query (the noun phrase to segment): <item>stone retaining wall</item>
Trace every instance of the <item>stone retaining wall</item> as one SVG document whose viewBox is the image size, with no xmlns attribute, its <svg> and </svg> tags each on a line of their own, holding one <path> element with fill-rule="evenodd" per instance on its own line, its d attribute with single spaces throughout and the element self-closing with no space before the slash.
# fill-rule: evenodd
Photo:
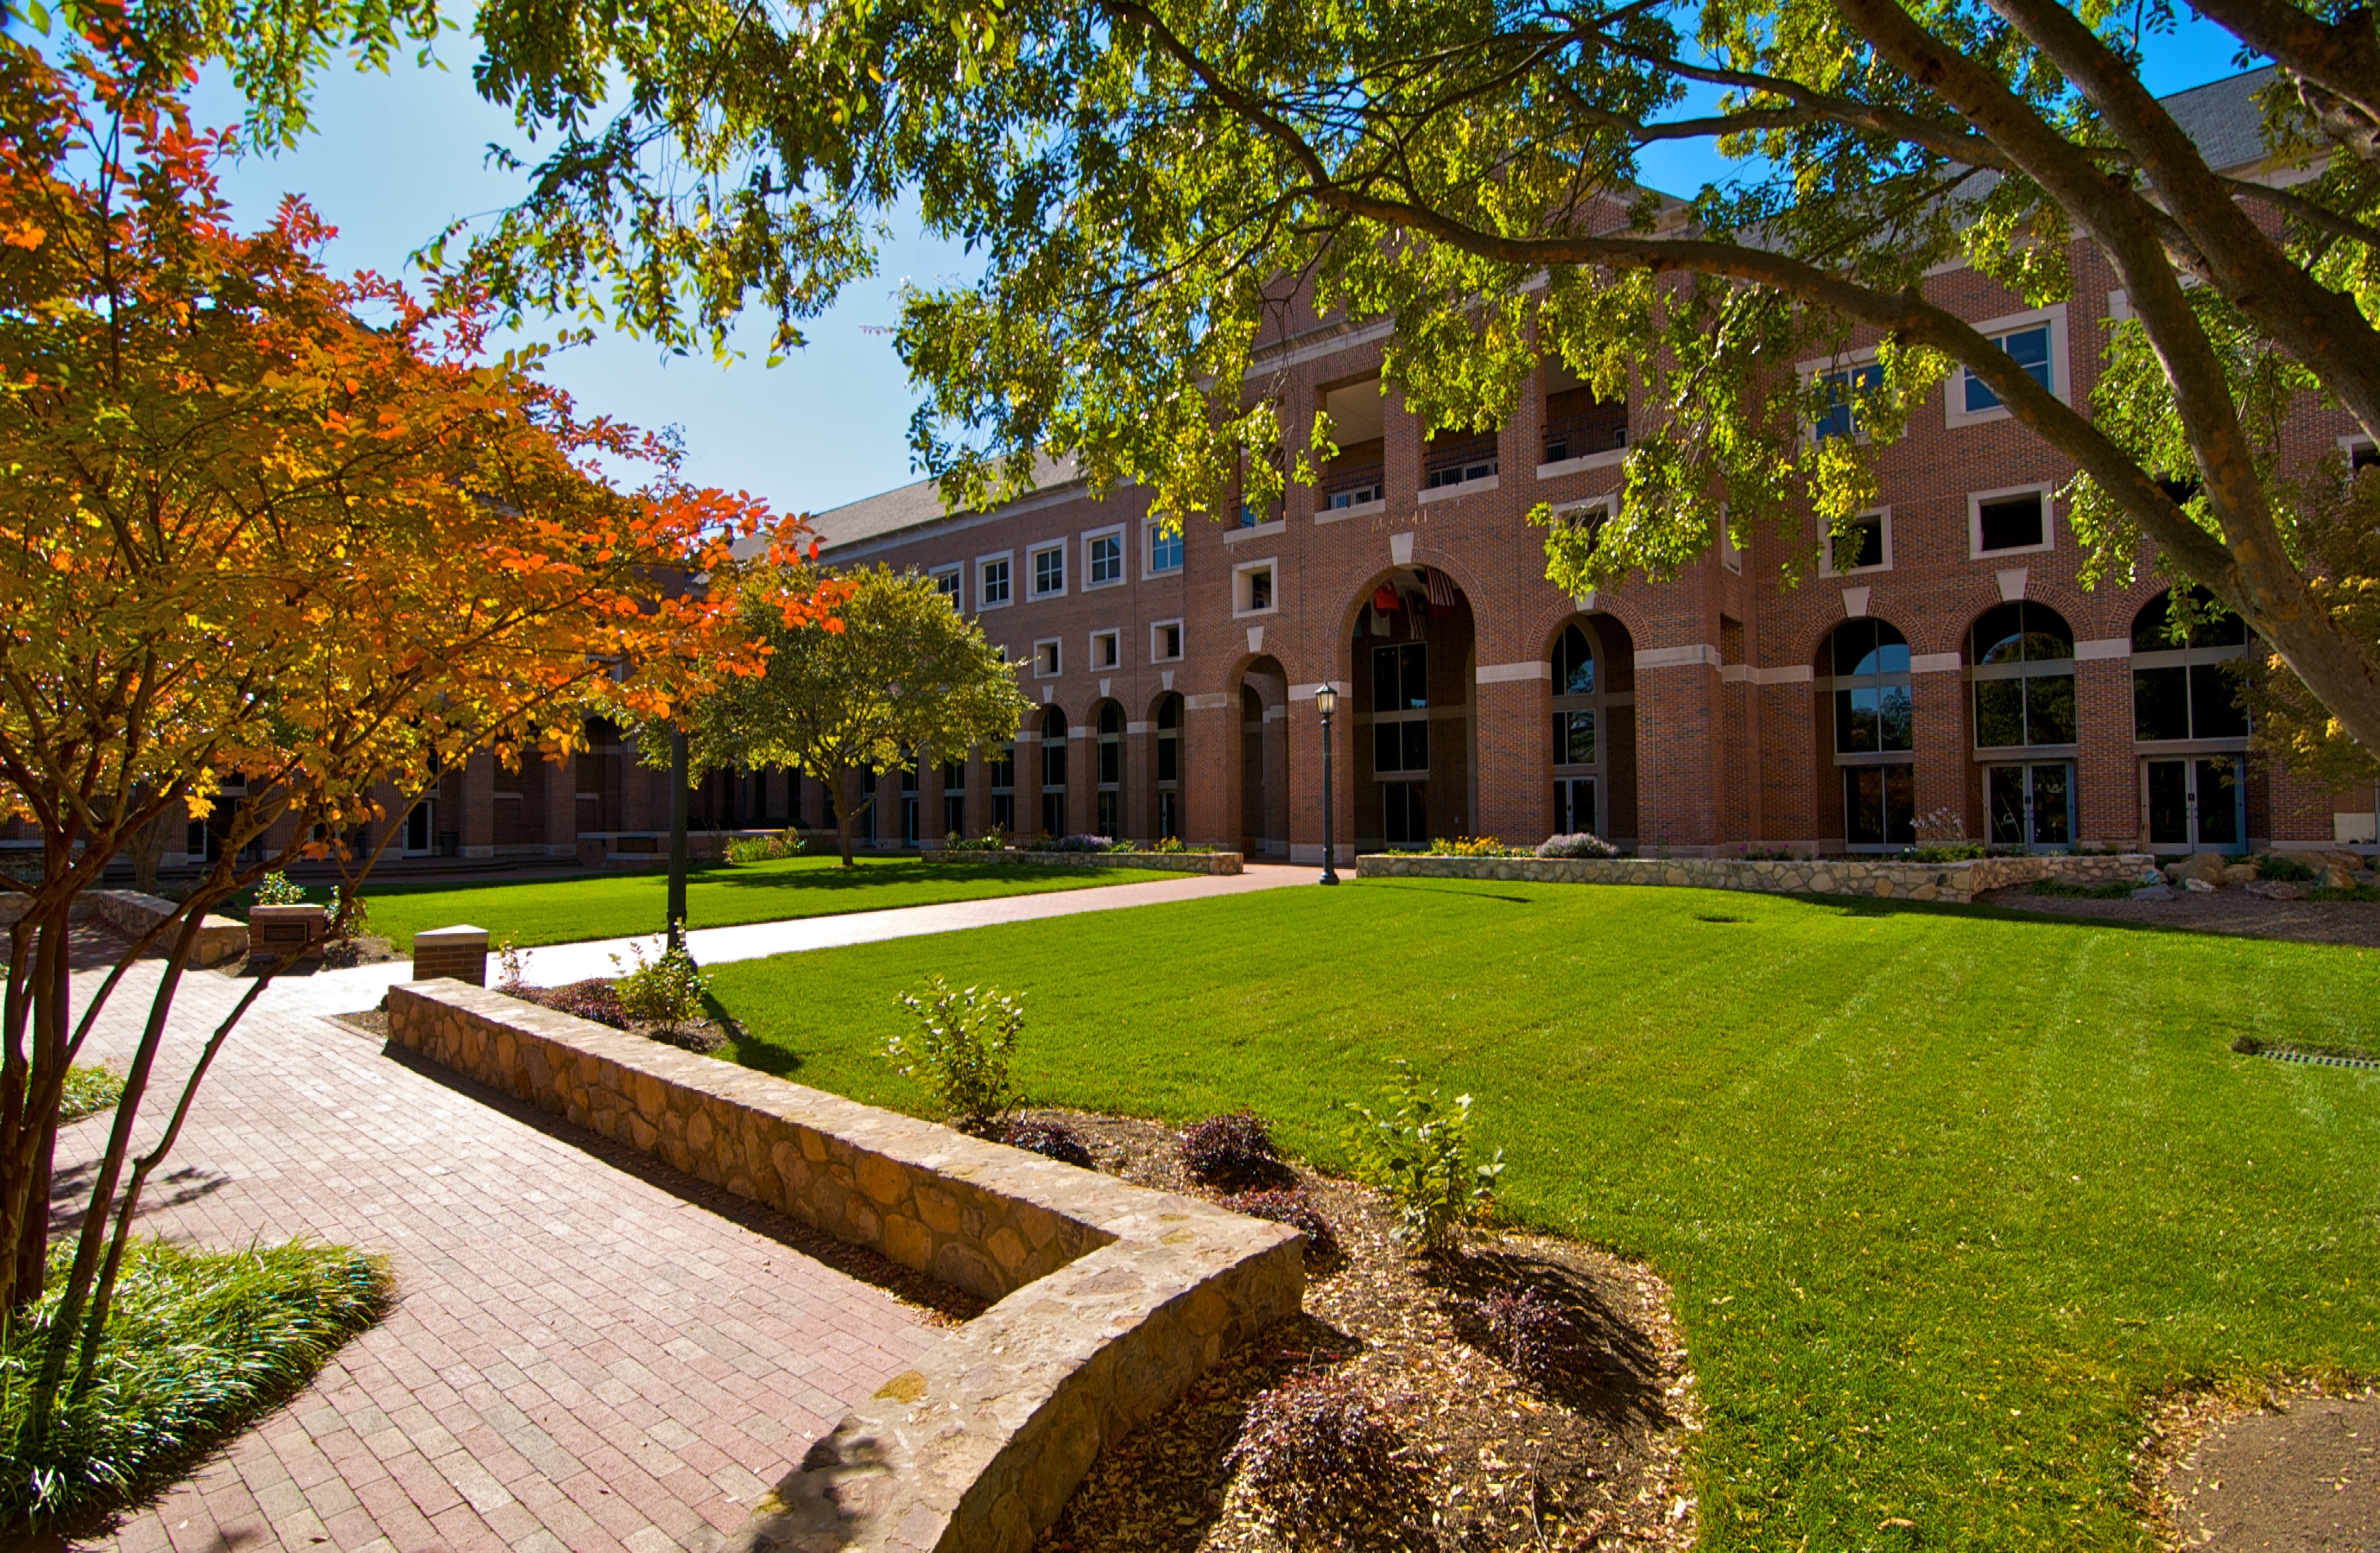
<svg viewBox="0 0 2380 1553">
<path fill-rule="evenodd" d="M 1247 1337 L 1301 1306 L 1304 1237 L 1197 1200 L 1160 1194 L 455 982 L 442 979 L 391 988 L 388 1005 L 392 1043 L 995 1303 L 820 1440 L 728 1547 L 740 1549 L 1025 1550 L 1053 1522 L 1100 1450 L 1178 1398 L 1194 1379 Z"/>
<path fill-rule="evenodd" d="M 1237 875 L 1243 873 L 1244 855 L 1237 852 L 1191 853 L 1107 853 L 1061 852 L 1006 849 L 996 852 L 927 848 L 921 853 L 925 861 L 936 863 L 995 863 L 1075 868 L 1124 867 L 1211 875 Z"/>
<path fill-rule="evenodd" d="M 2154 860 L 2144 855 L 2038 855 L 1933 864 L 1879 858 L 1760 860 L 1617 858 L 1452 857 L 1413 854 L 1366 855 L 1358 859 L 1358 873 L 1369 877 L 1463 878 L 1538 882 L 1673 886 L 1784 893 L 1832 894 L 1964 903 L 1984 892 L 2049 878 L 2087 884 L 2139 880 Z"/>
<path fill-rule="evenodd" d="M 127 939 L 137 940 L 177 909 L 175 903 L 131 890 L 87 890 L 77 895 L 70 908 L 70 920 L 99 920 Z M 249 952 L 249 929 L 244 922 L 211 914 L 202 920 L 190 964 L 200 968 L 244 961 Z M 0 929 L 11 927 L 24 916 L 28 900 L 20 894 L 0 895 Z"/>
</svg>

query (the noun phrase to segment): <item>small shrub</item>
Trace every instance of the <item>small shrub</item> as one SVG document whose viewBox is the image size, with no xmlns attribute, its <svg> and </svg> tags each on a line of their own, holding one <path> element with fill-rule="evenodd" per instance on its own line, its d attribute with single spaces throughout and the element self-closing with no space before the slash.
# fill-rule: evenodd
<svg viewBox="0 0 2380 1553">
<path fill-rule="evenodd" d="M 1536 855 L 1542 858 L 1607 858 L 1618 856 L 1619 849 L 1591 833 L 1583 831 L 1552 835 L 1536 848 Z"/>
<path fill-rule="evenodd" d="M 347 898 L 343 905 L 334 909 L 332 931 L 334 938 L 344 940 L 358 940 L 371 936 L 370 926 L 371 918 L 369 899 L 361 895 L 352 895 Z"/>
<path fill-rule="evenodd" d="M 1518 855 L 1515 849 L 1507 846 L 1493 836 L 1479 837 L 1433 838 L 1427 850 L 1427 855 L 1460 857 L 1500 857 Z"/>
<path fill-rule="evenodd" d="M 1926 864 L 1938 864 L 1980 859 L 1986 855 L 1986 849 L 1982 843 L 1962 843 L 1923 845 L 1909 850 L 1904 855 L 1916 862 Z"/>
<path fill-rule="evenodd" d="M 1397 1468 L 1394 1453 L 1400 1441 L 1394 1426 L 1351 1383 L 1331 1376 L 1307 1376 L 1293 1378 L 1255 1399 L 1230 1460 L 1257 1500 L 1269 1511 L 1293 1523 L 1308 1523 L 1334 1509 L 1371 1498 Z"/>
<path fill-rule="evenodd" d="M 113 1109 L 123 1095 L 125 1076 L 103 1064 L 76 1064 L 68 1068 L 62 1092 L 59 1118 L 60 1122 L 70 1122 Z"/>
<path fill-rule="evenodd" d="M 495 951 L 499 970 L 497 986 L 499 992 L 519 997 L 525 982 L 526 968 L 524 949 L 508 934 L 498 942 Z"/>
<path fill-rule="evenodd" d="M 265 875 L 256 887 L 253 901 L 254 904 L 273 906 L 303 904 L 307 903 L 307 893 L 304 888 L 292 882 L 284 872 L 274 871 Z"/>
<path fill-rule="evenodd" d="M 1278 1178 L 1282 1172 L 1279 1156 L 1263 1121 L 1245 1110 L 1201 1121 L 1185 1131 L 1178 1149 L 1179 1161 L 1192 1179 L 1213 1185 L 1245 1185 Z"/>
<path fill-rule="evenodd" d="M 807 842 L 794 828 L 789 828 L 763 837 L 741 838 L 729 842 L 725 850 L 725 860 L 732 865 L 747 865 L 798 856 L 805 852 Z"/>
<path fill-rule="evenodd" d="M 889 1036 L 884 1052 L 898 1073 L 926 1086 L 946 1118 L 955 1119 L 971 1131 L 984 1131 L 1017 1103 L 1010 1083 L 1011 1064 L 1025 1016 L 1017 999 L 989 987 L 953 991 L 939 974 L 928 985 L 925 997 L 904 991 L 895 1001 L 916 1018 L 916 1030 Z"/>
<path fill-rule="evenodd" d="M 944 850 L 952 852 L 999 852 L 1008 845 L 1006 839 L 995 829 L 979 837 L 971 839 L 963 837 L 958 831 L 950 831 L 945 838 Z"/>
<path fill-rule="evenodd" d="M 1184 853 L 1188 850 L 1182 839 L 1174 835 L 1161 838 L 1152 844 L 1150 849 L 1153 853 L 1172 855 Z"/>
<path fill-rule="evenodd" d="M 1054 843 L 1053 850 L 1061 852 L 1105 852 L 1115 849 L 1114 838 L 1090 834 L 1073 834 L 1061 839 Z"/>
<path fill-rule="evenodd" d="M 1756 848 L 1747 847 L 1742 855 L 1744 861 L 1793 861 L 1794 854 L 1788 848 Z"/>
<path fill-rule="evenodd" d="M 1097 1168 L 1087 1146 L 1073 1129 L 1054 1121 L 1016 1118 L 1009 1120 L 999 1132 L 999 1141 L 1009 1146 L 1027 1150 L 1057 1161 L 1086 1169 Z"/>
<path fill-rule="evenodd" d="M 1539 1378 L 1560 1362 L 1572 1345 L 1569 1313 L 1537 1289 L 1527 1288 L 1516 1292 L 1500 1292 L 1475 1302 L 1474 1308 L 1498 1356 L 1517 1375 Z"/>
<path fill-rule="evenodd" d="M 613 981 L 601 978 L 591 978 L 556 988 L 513 985 L 501 988 L 507 994 L 540 1006 L 617 1029 L 628 1030 L 632 1022 Z"/>
<path fill-rule="evenodd" d="M 1463 1094 L 1447 1109 L 1435 1087 L 1426 1092 L 1406 1061 L 1396 1060 L 1397 1081 L 1388 1088 L 1396 1104 L 1385 1116 L 1351 1101 L 1343 1107 L 1356 1118 L 1342 1134 L 1363 1178 L 1383 1191 L 1398 1211 L 1400 1222 L 1391 1237 L 1418 1250 L 1436 1251 L 1448 1245 L 1461 1225 L 1485 1213 L 1492 1204 L 1494 1183 L 1504 1168 L 1500 1148 L 1488 1163 L 1472 1164 L 1468 1134 L 1473 1098 Z"/>
<path fill-rule="evenodd" d="M 1310 1261 L 1323 1261 L 1339 1250 L 1335 1228 L 1301 1189 L 1270 1189 L 1232 1194 L 1222 1198 L 1222 1206 L 1233 1211 L 1274 1222 L 1285 1224 L 1303 1231 L 1308 1238 L 1307 1256 Z"/>
<path fill-rule="evenodd" d="M 708 985 L 689 952 L 681 945 L 669 947 L 654 961 L 647 963 L 640 946 L 633 942 L 628 946 L 634 967 L 624 969 L 615 985 L 620 1004 L 633 1023 L 675 1028 L 701 1018 Z M 617 954 L 611 957 L 615 966 L 622 965 Z"/>
<path fill-rule="evenodd" d="M 2306 864 L 2281 855 L 2267 853 L 2253 860 L 2261 880 L 2298 883 L 2310 882 L 2317 877 L 2316 871 Z"/>
</svg>

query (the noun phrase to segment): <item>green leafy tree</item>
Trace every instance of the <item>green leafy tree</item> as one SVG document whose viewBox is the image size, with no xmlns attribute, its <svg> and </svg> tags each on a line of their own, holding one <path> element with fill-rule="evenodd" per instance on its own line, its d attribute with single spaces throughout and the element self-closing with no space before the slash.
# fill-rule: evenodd
<svg viewBox="0 0 2380 1553">
<path fill-rule="evenodd" d="M 713 587 L 729 590 L 748 637 L 766 643 L 769 656 L 762 673 L 717 676 L 719 687 L 695 700 L 686 717 L 691 770 L 785 766 L 820 781 L 836 795 L 838 846 L 843 866 L 853 865 L 853 825 L 874 798 L 851 798 L 858 772 L 885 774 L 917 764 L 965 758 L 974 747 L 1001 744 L 1014 736 L 1027 708 L 1010 664 L 976 625 L 959 615 L 930 578 L 877 566 L 820 582 L 805 569 L 765 566 L 718 578 Z M 786 597 L 833 599 L 838 613 L 822 624 L 787 624 L 780 600 Z M 666 764 L 666 741 L 648 738 L 642 746 L 647 763 Z"/>
</svg>

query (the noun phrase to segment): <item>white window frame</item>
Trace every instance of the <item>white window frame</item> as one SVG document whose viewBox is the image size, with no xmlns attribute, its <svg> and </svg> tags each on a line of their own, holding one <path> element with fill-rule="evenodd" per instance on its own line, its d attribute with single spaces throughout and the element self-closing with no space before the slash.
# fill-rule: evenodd
<svg viewBox="0 0 2380 1553">
<path fill-rule="evenodd" d="M 2068 360 L 2067 304 L 2061 304 L 1985 321 L 1974 325 L 1978 332 L 1996 341 L 2009 334 L 2046 323 L 2049 330 L 2049 361 L 2052 394 L 2062 402 L 2070 399 L 2070 377 Z M 1946 425 L 1952 429 L 2010 419 L 2011 411 L 2003 404 L 1981 410 L 1965 410 L 1968 370 L 1963 365 L 1956 367 L 1946 381 Z"/>
<path fill-rule="evenodd" d="M 1037 639 L 1033 645 L 1032 673 L 1035 680 L 1050 680 L 1062 677 L 1062 639 L 1056 637 Z M 1046 671 L 1042 668 L 1044 648 L 1049 649 L 1049 661 L 1051 666 Z"/>
<path fill-rule="evenodd" d="M 1149 659 L 1152 663 L 1176 662 L 1183 659 L 1186 637 L 1184 632 L 1184 621 L 1180 616 L 1170 619 L 1152 622 L 1149 628 Z M 1175 651 L 1170 655 L 1161 652 L 1162 637 L 1161 633 L 1170 628 L 1175 633 Z"/>
<path fill-rule="evenodd" d="M 2374 438 L 2360 433 L 2351 433 L 2339 436 L 2337 441 L 2343 456 L 2347 459 L 2351 473 L 2355 457 L 2358 454 L 2374 449 Z"/>
<path fill-rule="evenodd" d="M 1159 543 L 1158 532 L 1163 526 L 1161 520 L 1150 519 L 1143 523 L 1144 554 L 1144 569 L 1141 575 L 1144 579 L 1181 576 L 1186 564 L 1187 523 L 1182 524 L 1177 539 L 1183 557 L 1171 566 L 1158 568 L 1153 565 Z"/>
<path fill-rule="evenodd" d="M 956 562 L 930 568 L 928 575 L 952 601 L 954 611 L 965 613 L 965 567 Z M 954 583 L 955 587 L 944 587 L 945 579 Z"/>
<path fill-rule="evenodd" d="M 1969 493 L 1967 500 L 1971 561 L 1997 561 L 2010 556 L 2047 552 L 2055 550 L 2056 505 L 2054 482 L 2040 481 Z M 1985 504 L 2025 494 L 2037 494 L 2043 504 L 2043 541 L 2035 545 L 1986 551 L 1981 545 L 1981 509 Z"/>
<path fill-rule="evenodd" d="M 1874 516 L 1881 520 L 1880 546 L 1882 558 L 1879 564 L 1870 566 L 1836 569 L 1832 550 L 1833 533 L 1826 525 L 1820 525 L 1820 576 L 1825 577 L 1864 576 L 1892 570 L 1894 562 L 1892 509 L 1888 504 L 1861 511 L 1856 516 L 1860 518 Z M 1971 517 L 1971 532 L 1979 536 L 1979 520 Z M 2014 552 L 1994 552 L 1994 555 Z"/>
<path fill-rule="evenodd" d="M 1804 389 L 1812 389 L 1820 378 L 1837 373 L 1855 371 L 1860 369 L 1877 365 L 1879 352 L 1877 347 L 1870 346 L 1848 351 L 1826 358 L 1797 362 L 1797 370 Z M 1815 447 L 1819 440 L 1815 420 L 1805 420 L 1802 428 L 1802 440 L 1805 447 Z M 1870 434 L 1857 422 L 1855 413 L 1850 435 L 1857 442 L 1866 443 Z"/>
<path fill-rule="evenodd" d="M 1035 601 L 1062 598 L 1068 594 L 1066 553 L 1070 546 L 1062 540 L 1029 546 L 1026 551 L 1026 567 L 1028 575 L 1029 597 Z M 1060 585 L 1051 590 L 1039 588 L 1039 562 L 1041 557 L 1054 552 L 1057 556 L 1060 577 Z"/>
<path fill-rule="evenodd" d="M 1266 557 L 1235 564 L 1232 573 L 1232 618 L 1252 618 L 1275 614 L 1280 612 L 1281 596 L 1281 576 L 1276 557 Z M 1243 579 L 1259 571 L 1270 573 L 1271 603 L 1262 608 L 1246 607 L 1246 601 L 1250 596 L 1250 585 L 1244 583 Z"/>
<path fill-rule="evenodd" d="M 975 561 L 977 602 L 976 613 L 979 613 L 1010 606 L 1014 601 L 1016 578 L 1013 550 L 978 555 Z M 995 601 L 987 599 L 983 584 L 984 568 L 995 563 L 1007 563 L 1006 586 L 1004 596 Z"/>
<path fill-rule="evenodd" d="M 1130 578 L 1128 548 L 1125 525 L 1116 524 L 1084 532 L 1080 537 L 1084 554 L 1083 572 L 1085 591 L 1124 585 Z M 1115 577 L 1104 582 L 1096 580 L 1092 560 L 1092 546 L 1098 540 L 1113 537 L 1118 545 L 1118 563 Z"/>
<path fill-rule="evenodd" d="M 1718 504 L 1715 541 L 1721 564 L 1727 570 L 1740 576 L 1742 570 L 1742 553 L 1734 543 L 1730 527 L 1730 507 L 1726 502 Z"/>
<path fill-rule="evenodd" d="M 1122 669 L 1121 638 L 1120 629 L 1111 627 L 1094 630 L 1088 636 L 1087 672 L 1096 673 L 1105 670 Z M 1111 649 L 1104 663 L 1101 660 L 1100 646 L 1104 641 Z"/>
</svg>

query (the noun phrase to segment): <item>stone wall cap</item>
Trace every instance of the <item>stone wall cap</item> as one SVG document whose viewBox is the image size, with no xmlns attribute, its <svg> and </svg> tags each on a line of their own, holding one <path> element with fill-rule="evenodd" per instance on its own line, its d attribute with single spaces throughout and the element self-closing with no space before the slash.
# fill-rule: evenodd
<svg viewBox="0 0 2380 1553">
<path fill-rule="evenodd" d="M 485 939 L 490 932 L 486 928 L 469 925 L 456 925 L 443 928 L 416 931 L 413 941 L 418 945 L 426 940 L 435 943 L 467 940 L 473 938 Z"/>
</svg>

